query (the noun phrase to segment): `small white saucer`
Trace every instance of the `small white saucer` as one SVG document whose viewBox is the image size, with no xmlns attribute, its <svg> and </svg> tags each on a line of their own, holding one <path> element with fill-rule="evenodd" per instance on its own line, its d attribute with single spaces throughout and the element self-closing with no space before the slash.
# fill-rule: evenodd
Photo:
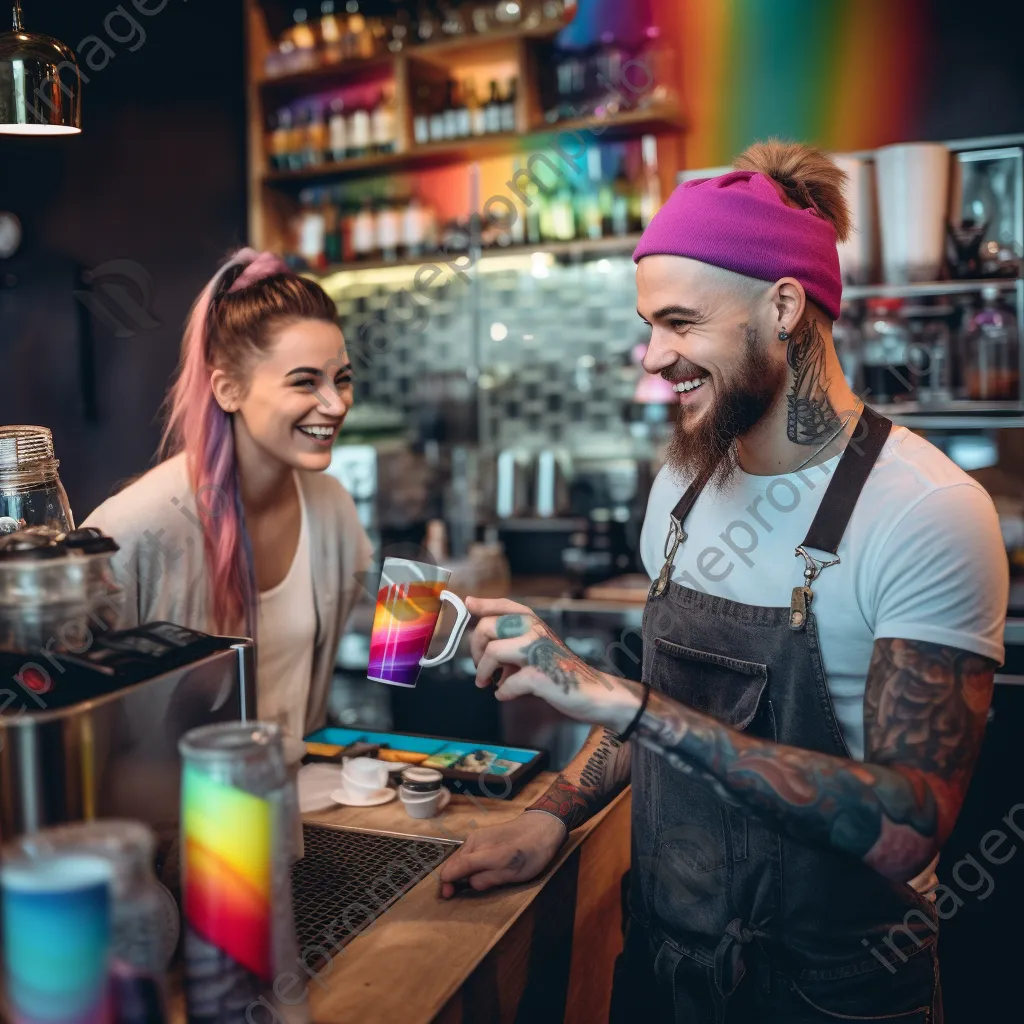
<svg viewBox="0 0 1024 1024">
<path fill-rule="evenodd" d="M 396 798 L 397 790 L 385 787 L 365 797 L 356 795 L 345 788 L 345 787 L 335 789 L 330 795 L 333 802 L 347 806 L 360 807 L 370 807 L 385 804 Z"/>
</svg>

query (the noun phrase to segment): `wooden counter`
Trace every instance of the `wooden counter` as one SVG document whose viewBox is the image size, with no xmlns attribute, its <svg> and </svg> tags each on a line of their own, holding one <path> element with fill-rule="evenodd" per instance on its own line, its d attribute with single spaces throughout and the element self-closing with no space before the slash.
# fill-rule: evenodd
<svg viewBox="0 0 1024 1024">
<path fill-rule="evenodd" d="M 630 797 L 628 789 L 600 814 L 571 835 L 547 873 L 531 883 L 441 900 L 437 875 L 429 875 L 355 939 L 309 982 L 312 1018 L 316 1024 L 511 1024 L 518 1019 L 534 1024 L 601 1024 L 607 1017 L 615 955 L 621 950 L 621 880 L 629 865 Z M 307 822 L 346 826 L 367 830 L 463 840 L 473 829 L 513 819 L 551 784 L 554 774 L 542 772 L 511 801 L 486 800 L 457 794 L 436 818 L 424 821 L 409 818 L 398 800 L 380 808 L 340 808 L 304 816 Z"/>
</svg>

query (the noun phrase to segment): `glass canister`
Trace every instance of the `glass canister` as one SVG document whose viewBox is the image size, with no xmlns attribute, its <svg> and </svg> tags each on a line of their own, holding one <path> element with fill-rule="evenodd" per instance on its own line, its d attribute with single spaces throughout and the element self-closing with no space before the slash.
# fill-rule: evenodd
<svg viewBox="0 0 1024 1024">
<path fill-rule="evenodd" d="M 102 857 L 109 864 L 111 905 L 110 984 L 111 1020 L 116 1024 L 163 1024 L 167 1019 L 166 994 L 166 974 L 177 943 L 179 930 L 177 906 L 169 892 L 157 882 L 154 872 L 155 835 L 139 821 L 101 820 L 50 828 L 21 838 L 9 848 L 40 864 L 73 851 L 78 855 Z"/>
<path fill-rule="evenodd" d="M 1020 392 L 1020 363 L 1018 325 L 1014 313 L 1001 305 L 999 287 L 987 286 L 982 289 L 982 307 L 971 317 L 966 330 L 966 350 L 964 356 L 964 372 L 965 398 L 983 401 L 1018 400 Z"/>
<path fill-rule="evenodd" d="M 34 853 L 19 843 L 4 847 L 0 878 L 5 1003 L 1 1017 L 16 1024 L 114 1024 L 110 979 L 112 933 L 111 864 L 105 857 L 70 845 Z"/>
<path fill-rule="evenodd" d="M 75 524 L 67 497 L 57 473 L 59 462 L 55 457 L 52 435 L 48 428 L 37 426 L 0 426 L 0 535 L 33 526 L 45 526 L 63 533 L 73 529 Z"/>
<path fill-rule="evenodd" d="M 295 817 L 298 807 L 294 781 L 288 773 L 280 727 L 262 723 L 227 723 L 192 729 L 178 744 L 183 760 L 181 832 L 182 848 L 182 898 L 185 926 L 185 982 L 189 1022 L 243 1023 L 270 1005 L 288 1023 L 309 1021 L 305 998 L 297 1005 L 292 985 L 286 1005 L 275 994 L 275 980 L 294 967 L 298 953 L 292 902 L 290 869 L 295 856 Z"/>
<path fill-rule="evenodd" d="M 894 403 L 909 400 L 914 397 L 915 374 L 911 365 L 911 334 L 902 314 L 902 299 L 882 299 L 870 300 L 862 329 L 863 345 L 862 349 L 863 381 L 866 388 L 865 400 L 871 403 Z"/>
</svg>

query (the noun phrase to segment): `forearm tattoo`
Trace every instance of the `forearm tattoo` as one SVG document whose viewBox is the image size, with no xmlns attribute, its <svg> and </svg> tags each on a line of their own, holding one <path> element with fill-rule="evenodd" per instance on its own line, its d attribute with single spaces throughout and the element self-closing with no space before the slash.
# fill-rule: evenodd
<svg viewBox="0 0 1024 1024">
<path fill-rule="evenodd" d="M 788 398 L 788 439 L 796 444 L 807 445 L 819 444 L 839 426 L 839 419 L 827 395 L 829 381 L 826 376 L 826 345 L 815 321 L 811 318 L 802 330 L 790 338 L 787 350 L 787 362 L 793 372 L 793 386 Z"/>
<path fill-rule="evenodd" d="M 973 654 L 927 642 L 887 639 L 876 641 L 868 676 L 865 701 L 866 746 L 864 763 L 752 738 L 653 691 L 637 731 L 637 741 L 663 754 L 675 767 L 701 778 L 732 804 L 799 841 L 844 851 L 861 859 L 887 877 L 905 880 L 914 877 L 939 849 L 955 823 L 979 749 L 992 693 L 994 662 Z"/>
<path fill-rule="evenodd" d="M 604 807 L 628 783 L 631 751 L 628 743 L 620 743 L 610 731 L 602 728 L 594 731 L 576 758 L 557 778 L 551 787 L 528 809 L 546 811 L 563 821 L 569 831 L 582 824 Z"/>
</svg>

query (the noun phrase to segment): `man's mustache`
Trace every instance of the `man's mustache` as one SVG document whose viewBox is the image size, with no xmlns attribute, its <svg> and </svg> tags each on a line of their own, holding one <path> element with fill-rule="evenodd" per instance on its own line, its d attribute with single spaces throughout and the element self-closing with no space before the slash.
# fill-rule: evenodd
<svg viewBox="0 0 1024 1024">
<path fill-rule="evenodd" d="M 703 377 L 708 375 L 707 370 L 695 364 L 683 363 L 677 363 L 661 372 L 661 375 L 668 383 L 673 384 L 699 376 Z"/>
</svg>

